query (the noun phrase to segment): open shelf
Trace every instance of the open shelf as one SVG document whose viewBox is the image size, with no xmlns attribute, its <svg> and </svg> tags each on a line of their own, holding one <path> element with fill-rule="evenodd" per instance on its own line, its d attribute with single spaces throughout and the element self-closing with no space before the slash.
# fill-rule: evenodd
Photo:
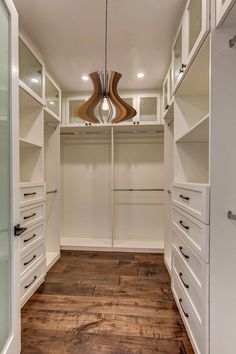
<svg viewBox="0 0 236 354">
<path fill-rule="evenodd" d="M 49 123 L 54 124 L 58 124 L 60 121 L 59 117 L 52 111 L 47 107 L 44 107 L 44 120 Z"/>
<path fill-rule="evenodd" d="M 44 182 L 43 165 L 43 149 L 38 147 L 39 146 L 32 145 L 24 142 L 20 147 L 20 182 Z"/>
<path fill-rule="evenodd" d="M 33 147 L 38 148 L 42 148 L 42 145 L 36 144 L 35 143 L 25 139 L 20 138 L 20 147 L 27 148 L 27 147 L 31 148 L 29 147 L 35 148 Z"/>
<path fill-rule="evenodd" d="M 176 140 L 176 143 L 193 142 L 208 142 L 209 140 L 209 115 L 207 115 L 204 117 L 197 123 L 185 133 L 180 137 Z"/>
</svg>

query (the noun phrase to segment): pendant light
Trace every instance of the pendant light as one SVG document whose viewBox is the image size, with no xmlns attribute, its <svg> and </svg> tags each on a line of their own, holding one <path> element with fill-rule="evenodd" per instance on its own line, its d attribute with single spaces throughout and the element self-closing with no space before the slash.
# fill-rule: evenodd
<svg viewBox="0 0 236 354">
<path fill-rule="evenodd" d="M 104 55 L 104 72 L 94 72 L 89 74 L 89 78 L 91 79 L 93 86 L 93 92 L 90 98 L 79 107 L 76 110 L 75 115 L 81 119 L 91 123 L 100 124 L 110 124 L 108 123 L 116 124 L 131 119 L 137 114 L 136 110 L 125 102 L 119 95 L 117 89 L 118 83 L 122 76 L 119 72 L 111 71 L 110 78 L 107 69 L 107 58 L 108 36 L 108 0 L 105 0 L 105 32 Z"/>
</svg>

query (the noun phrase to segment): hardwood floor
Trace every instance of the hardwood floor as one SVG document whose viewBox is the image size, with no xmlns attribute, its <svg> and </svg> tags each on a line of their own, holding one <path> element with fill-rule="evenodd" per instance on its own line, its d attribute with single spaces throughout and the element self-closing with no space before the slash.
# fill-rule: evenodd
<svg viewBox="0 0 236 354">
<path fill-rule="evenodd" d="M 60 259 L 52 268 L 47 275 L 44 283 L 22 309 L 22 354 L 64 354 L 68 353 L 79 354 L 175 354 L 193 354 L 193 351 L 171 293 L 169 276 L 163 262 L 163 255 L 151 254 L 68 251 L 63 251 Z"/>
</svg>

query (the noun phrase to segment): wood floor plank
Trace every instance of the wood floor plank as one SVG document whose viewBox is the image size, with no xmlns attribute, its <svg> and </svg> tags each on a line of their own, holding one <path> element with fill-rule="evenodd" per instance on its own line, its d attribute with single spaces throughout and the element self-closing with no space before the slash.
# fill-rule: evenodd
<svg viewBox="0 0 236 354">
<path fill-rule="evenodd" d="M 47 274 L 45 281 L 24 307 L 22 311 L 22 354 L 121 354 L 193 354 L 192 348 L 175 303 L 171 292 L 169 276 L 164 265 L 163 255 L 150 254 L 73 251 L 63 251 L 61 258 Z"/>
</svg>

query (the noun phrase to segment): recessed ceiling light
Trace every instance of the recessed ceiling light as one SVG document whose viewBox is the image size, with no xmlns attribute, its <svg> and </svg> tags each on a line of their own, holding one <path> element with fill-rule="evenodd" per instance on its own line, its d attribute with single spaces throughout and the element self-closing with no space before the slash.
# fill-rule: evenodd
<svg viewBox="0 0 236 354">
<path fill-rule="evenodd" d="M 137 74 L 137 78 L 142 79 L 140 78 L 144 78 L 144 73 L 141 72 Z"/>
<path fill-rule="evenodd" d="M 38 83 L 39 81 L 39 80 L 35 78 L 31 78 L 31 81 L 35 83 Z"/>
<path fill-rule="evenodd" d="M 50 106 L 51 105 L 55 105 L 55 102 L 53 101 L 49 101 Z"/>
<path fill-rule="evenodd" d="M 82 80 L 87 81 L 89 80 L 89 77 L 87 75 L 83 75 L 82 78 Z"/>
</svg>

